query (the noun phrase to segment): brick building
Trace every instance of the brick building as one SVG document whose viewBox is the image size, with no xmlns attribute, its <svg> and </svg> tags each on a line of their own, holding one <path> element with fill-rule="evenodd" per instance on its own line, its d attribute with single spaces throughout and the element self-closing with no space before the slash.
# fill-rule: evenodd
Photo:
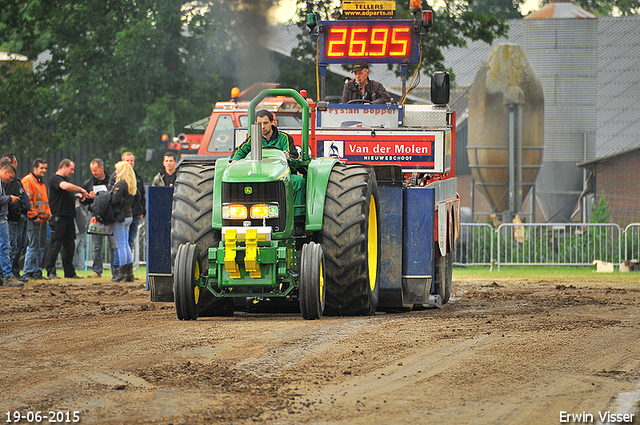
<svg viewBox="0 0 640 425">
<path fill-rule="evenodd" d="M 602 197 L 609 203 L 610 222 L 625 226 L 630 223 L 640 222 L 640 187 L 638 183 L 640 179 L 640 147 L 616 155 L 578 164 L 591 172 L 591 176 L 589 188 L 594 195 L 596 202 Z"/>
</svg>

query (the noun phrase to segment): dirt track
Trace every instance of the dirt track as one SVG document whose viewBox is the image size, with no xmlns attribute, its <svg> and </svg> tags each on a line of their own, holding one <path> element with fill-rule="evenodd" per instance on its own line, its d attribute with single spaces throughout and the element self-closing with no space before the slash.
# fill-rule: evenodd
<svg viewBox="0 0 640 425">
<path fill-rule="evenodd" d="M 7 421 L 7 412 L 43 412 L 43 423 L 49 423 L 50 411 L 77 411 L 82 424 L 132 424 L 147 423 L 170 424 L 442 424 L 559 424 L 562 414 L 593 414 L 593 423 L 599 423 L 598 412 L 634 413 L 634 423 L 640 423 L 640 285 L 534 281 L 454 281 L 453 299 L 445 308 L 360 318 L 324 318 L 318 321 L 304 321 L 299 314 L 236 313 L 234 317 L 206 318 L 193 322 L 178 322 L 172 304 L 151 304 L 141 284 L 115 284 L 104 279 L 68 282 L 30 282 L 23 288 L 0 288 L 0 420 Z"/>
</svg>

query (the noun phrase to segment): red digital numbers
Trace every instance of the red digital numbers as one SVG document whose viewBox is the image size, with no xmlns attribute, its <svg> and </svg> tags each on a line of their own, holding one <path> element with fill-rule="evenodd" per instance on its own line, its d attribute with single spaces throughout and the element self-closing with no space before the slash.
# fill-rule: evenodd
<svg viewBox="0 0 640 425">
<path fill-rule="evenodd" d="M 325 46 L 325 57 L 334 59 L 343 58 L 402 58 L 409 57 L 412 53 L 411 47 L 413 38 L 411 26 L 342 26 L 336 25 L 328 28 Z"/>
</svg>

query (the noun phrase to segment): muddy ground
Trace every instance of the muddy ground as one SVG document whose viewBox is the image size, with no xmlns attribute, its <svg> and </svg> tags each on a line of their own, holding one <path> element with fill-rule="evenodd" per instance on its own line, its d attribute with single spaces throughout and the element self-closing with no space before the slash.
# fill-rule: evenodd
<svg viewBox="0 0 640 425">
<path fill-rule="evenodd" d="M 237 312 L 233 317 L 199 319 L 194 322 L 178 322 L 172 304 L 151 303 L 142 283 L 112 284 L 107 278 L 67 282 L 61 280 L 28 282 L 24 288 L 0 288 L 0 421 L 15 420 L 14 413 L 42 412 L 41 423 L 51 423 L 76 412 L 82 424 L 430 424 L 560 424 L 574 414 L 586 415 L 586 422 L 599 423 L 599 413 L 617 413 L 617 422 L 632 418 L 639 424 L 640 374 L 640 284 L 545 281 L 531 280 L 454 281 L 453 298 L 443 309 L 378 314 L 372 317 L 327 317 L 317 321 L 304 321 L 298 313 Z"/>
</svg>

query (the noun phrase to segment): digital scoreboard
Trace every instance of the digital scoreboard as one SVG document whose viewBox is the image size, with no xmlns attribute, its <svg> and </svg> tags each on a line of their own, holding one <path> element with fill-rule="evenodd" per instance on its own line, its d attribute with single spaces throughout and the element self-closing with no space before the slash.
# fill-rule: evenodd
<svg viewBox="0 0 640 425">
<path fill-rule="evenodd" d="M 415 63 L 419 61 L 420 32 L 412 20 L 354 20 L 350 21 L 320 21 L 319 26 L 319 63 L 353 63 L 362 60 L 368 63 Z"/>
</svg>

